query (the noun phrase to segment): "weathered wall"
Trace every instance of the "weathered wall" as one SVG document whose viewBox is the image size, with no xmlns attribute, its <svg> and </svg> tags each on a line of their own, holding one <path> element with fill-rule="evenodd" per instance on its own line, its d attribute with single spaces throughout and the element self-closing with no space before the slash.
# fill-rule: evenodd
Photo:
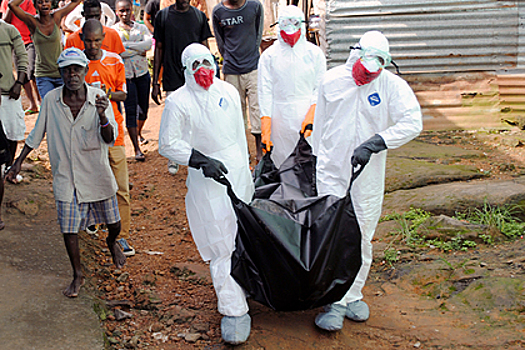
<svg viewBox="0 0 525 350">
<path fill-rule="evenodd" d="M 525 125 L 525 74 L 507 74 L 500 72 L 467 72 L 446 75 L 440 74 L 417 74 L 403 75 L 402 77 L 410 83 L 421 105 L 424 118 L 424 127 L 428 130 L 456 129 L 507 128 L 513 123 L 521 127 Z"/>
</svg>

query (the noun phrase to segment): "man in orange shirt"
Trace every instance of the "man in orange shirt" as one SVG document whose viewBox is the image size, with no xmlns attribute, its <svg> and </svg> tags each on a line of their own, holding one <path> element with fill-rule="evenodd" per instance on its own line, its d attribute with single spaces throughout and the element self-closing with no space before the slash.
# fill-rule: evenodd
<svg viewBox="0 0 525 350">
<path fill-rule="evenodd" d="M 123 44 L 117 31 L 109 27 L 102 26 L 104 35 L 105 35 L 100 49 L 118 54 L 119 55 L 125 51 Z M 82 13 L 86 21 L 90 19 L 95 19 L 100 21 L 101 17 L 101 5 L 99 0 L 85 0 L 83 6 L 83 11 Z M 67 38 L 65 48 L 74 47 L 84 50 L 84 43 L 81 37 L 82 29 L 73 33 Z"/>
<path fill-rule="evenodd" d="M 101 49 L 118 54 L 119 55 L 125 51 L 123 44 L 117 31 L 109 27 L 103 26 L 103 31 L 105 35 L 102 44 Z M 94 19 L 100 22 L 102 14 L 101 4 L 99 0 L 85 0 L 83 6 L 82 16 L 84 16 L 85 20 Z M 84 50 L 84 42 L 82 41 L 81 34 L 82 29 L 81 29 L 69 35 L 66 41 L 65 48 L 75 47 Z M 97 231 L 96 227 L 91 226 L 86 229 L 86 231 L 91 234 L 95 234 Z M 121 112 L 120 103 L 117 103 L 118 111 Z"/>
<path fill-rule="evenodd" d="M 130 224 L 131 214 L 130 210 L 129 179 L 124 142 L 124 129 L 123 124 L 124 120 L 122 115 L 117 108 L 117 103 L 125 100 L 127 96 L 125 72 L 125 67 L 123 61 L 120 56 L 112 52 L 106 51 L 101 48 L 105 35 L 102 24 L 97 19 L 87 19 L 82 29 L 81 37 L 85 46 L 84 52 L 90 61 L 89 66 L 89 70 L 84 81 L 90 85 L 101 88 L 106 91 L 110 100 L 118 127 L 118 135 L 115 141 L 114 146 L 109 148 L 109 155 L 110 165 L 113 171 L 118 186 L 117 197 L 120 215 L 121 215 L 121 230 L 119 242 L 125 255 L 130 256 L 135 254 L 134 250 L 128 242 L 129 238 Z"/>
</svg>

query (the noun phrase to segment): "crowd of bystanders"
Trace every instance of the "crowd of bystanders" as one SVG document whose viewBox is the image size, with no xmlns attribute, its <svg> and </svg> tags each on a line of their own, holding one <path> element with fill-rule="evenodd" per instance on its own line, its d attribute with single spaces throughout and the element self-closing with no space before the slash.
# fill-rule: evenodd
<svg viewBox="0 0 525 350">
<path fill-rule="evenodd" d="M 0 102 L 0 149 L 1 177 L 15 184 L 24 179 L 19 174 L 22 162 L 46 134 L 54 180 L 54 189 L 58 218 L 73 271 L 73 281 L 63 292 L 68 297 L 76 297 L 84 281 L 81 269 L 77 235 L 80 229 L 96 236 L 100 224 L 105 224 L 109 232 L 107 241 L 116 267 L 124 265 L 126 256 L 134 255 L 135 251 L 131 244 L 129 179 L 124 141 L 125 129 L 133 147 L 135 161 L 143 162 L 147 159 L 140 147 L 149 141 L 141 134 L 148 116 L 150 98 L 158 104 L 184 85 L 187 77 L 181 57 L 185 48 L 196 43 L 210 47 L 208 40 L 213 37 L 205 2 L 181 0 L 85 0 L 0 0 L 0 43 L 0 87 L 2 95 Z M 226 17 L 237 11 L 246 18 L 245 24 L 230 22 L 227 18 L 214 24 L 214 31 L 221 34 L 217 49 L 224 58 L 223 73 L 226 81 L 231 81 L 242 97 L 242 108 L 246 109 L 246 99 L 250 105 L 250 124 L 257 141 L 257 159 L 261 157 L 256 78 L 263 19 L 262 5 L 256 0 L 225 1 L 221 12 Z M 39 113 L 37 121 L 16 161 L 17 143 L 25 138 L 24 114 Z M 30 104 L 24 113 L 20 96 L 22 87 Z M 179 165 L 170 160 L 167 168 L 172 175 L 177 173 Z M 220 77 L 218 58 L 213 56 L 214 76 Z M 0 181 L 0 205 L 4 194 L 4 181 Z M 244 110 L 244 126 L 248 127 L 246 110 Z M 0 216 L 0 230 L 6 227 Z"/>
</svg>

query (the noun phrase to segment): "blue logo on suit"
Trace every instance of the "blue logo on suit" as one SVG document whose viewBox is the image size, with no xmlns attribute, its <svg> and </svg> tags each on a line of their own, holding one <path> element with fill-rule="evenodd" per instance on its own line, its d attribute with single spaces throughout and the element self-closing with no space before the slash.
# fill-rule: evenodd
<svg viewBox="0 0 525 350">
<path fill-rule="evenodd" d="M 219 105 L 222 109 L 226 110 L 228 107 L 228 101 L 223 97 L 221 97 L 219 101 Z"/>
<path fill-rule="evenodd" d="M 368 96 L 368 100 L 371 106 L 373 107 L 378 105 L 381 103 L 381 99 L 378 93 L 376 92 Z"/>
</svg>

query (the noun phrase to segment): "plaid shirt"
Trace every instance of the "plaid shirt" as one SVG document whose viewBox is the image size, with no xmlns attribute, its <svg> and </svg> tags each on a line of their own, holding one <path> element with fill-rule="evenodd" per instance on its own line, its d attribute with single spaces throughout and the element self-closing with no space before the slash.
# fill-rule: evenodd
<svg viewBox="0 0 525 350">
<path fill-rule="evenodd" d="M 132 25 L 129 31 L 124 28 L 121 22 L 115 24 L 112 28 L 116 30 L 118 33 L 126 50 L 120 55 L 124 60 L 126 75 L 126 79 L 129 79 L 139 77 L 148 73 L 148 63 L 145 55 L 152 45 L 152 36 L 148 29 L 145 25 L 132 21 Z"/>
</svg>

